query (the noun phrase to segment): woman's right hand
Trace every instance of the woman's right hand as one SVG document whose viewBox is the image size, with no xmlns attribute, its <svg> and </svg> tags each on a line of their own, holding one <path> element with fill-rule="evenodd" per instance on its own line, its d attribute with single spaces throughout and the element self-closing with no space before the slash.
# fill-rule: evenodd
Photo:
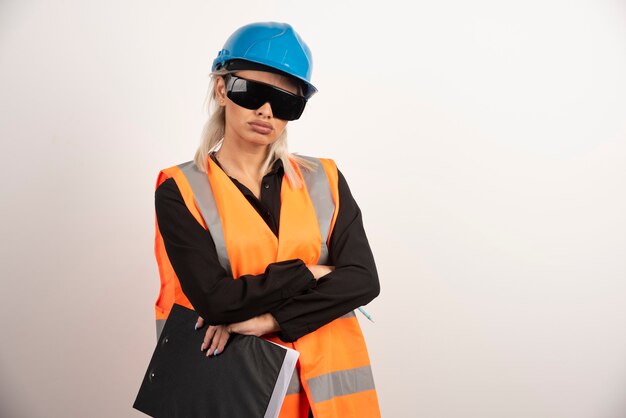
<svg viewBox="0 0 626 418">
<path fill-rule="evenodd" d="M 335 266 L 319 265 L 307 265 L 307 266 L 313 275 L 316 280 L 335 270 Z"/>
<path fill-rule="evenodd" d="M 217 326 L 209 325 L 207 331 L 206 331 L 204 340 L 201 346 L 201 351 L 207 350 L 206 356 L 214 356 L 223 352 L 225 346 L 230 336 L 230 332 L 228 330 L 226 325 L 219 325 Z M 201 329 L 204 325 L 204 319 L 199 316 L 196 325 L 196 329 Z"/>
</svg>

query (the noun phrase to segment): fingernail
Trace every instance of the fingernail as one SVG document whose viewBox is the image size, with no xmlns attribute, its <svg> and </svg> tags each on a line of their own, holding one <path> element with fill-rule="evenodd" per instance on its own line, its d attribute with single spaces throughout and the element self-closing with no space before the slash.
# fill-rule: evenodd
<svg viewBox="0 0 626 418">
<path fill-rule="evenodd" d="M 194 327 L 195 330 L 198 330 L 198 324 L 196 323 Z"/>
<path fill-rule="evenodd" d="M 204 342 L 201 346 L 201 351 L 204 351 L 206 347 Z"/>
<path fill-rule="evenodd" d="M 219 354 L 219 349 L 216 348 L 213 354 L 214 356 L 218 354 Z"/>
</svg>

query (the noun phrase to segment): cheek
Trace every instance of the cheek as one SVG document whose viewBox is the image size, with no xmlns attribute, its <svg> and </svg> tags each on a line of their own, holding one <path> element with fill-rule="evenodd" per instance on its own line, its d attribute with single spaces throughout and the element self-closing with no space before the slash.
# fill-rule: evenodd
<svg viewBox="0 0 626 418">
<path fill-rule="evenodd" d="M 231 125 L 234 124 L 239 124 L 245 120 L 245 114 L 244 114 L 247 109 L 242 108 L 231 104 L 227 104 L 225 110 L 226 123 Z"/>
<path fill-rule="evenodd" d="M 287 125 L 288 121 L 283 121 L 279 119 L 275 119 L 275 128 L 279 135 L 283 132 Z"/>
<path fill-rule="evenodd" d="M 275 124 L 274 125 L 275 128 L 274 135 L 275 133 L 274 137 L 277 138 L 281 135 L 282 135 L 285 129 L 287 124 L 286 122 L 282 122 L 277 120 Z"/>
</svg>

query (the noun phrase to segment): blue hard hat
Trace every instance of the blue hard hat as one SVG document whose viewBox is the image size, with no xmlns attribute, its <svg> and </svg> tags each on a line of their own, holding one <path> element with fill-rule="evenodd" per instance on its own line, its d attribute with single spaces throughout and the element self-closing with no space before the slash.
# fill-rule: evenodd
<svg viewBox="0 0 626 418">
<path fill-rule="evenodd" d="M 247 62 L 258 64 L 271 70 L 294 77 L 302 82 L 304 89 L 304 98 L 309 98 L 318 90 L 310 83 L 312 68 L 312 53 L 306 44 L 289 24 L 273 22 L 261 22 L 246 25 L 238 29 L 229 37 L 213 62 L 212 71 L 224 68 L 229 69 L 229 63 L 238 63 L 237 69 L 245 69 L 240 63 Z"/>
</svg>

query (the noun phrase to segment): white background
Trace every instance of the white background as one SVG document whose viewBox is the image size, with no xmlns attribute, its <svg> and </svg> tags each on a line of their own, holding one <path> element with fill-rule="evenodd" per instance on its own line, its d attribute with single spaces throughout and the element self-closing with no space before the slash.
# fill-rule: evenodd
<svg viewBox="0 0 626 418">
<path fill-rule="evenodd" d="M 269 20 L 290 22 L 310 45 L 316 62 L 312 81 L 319 88 L 301 120 L 290 124 L 290 151 L 335 159 L 361 208 L 381 280 L 381 295 L 367 307 L 377 323 L 362 320 L 384 417 L 463 418 L 618 418 L 626 416 L 626 16 L 624 1 L 586 0 L 364 2 L 360 1 L 27 1 L 0 2 L 0 130 L 3 179 L 1 190 L 0 416 L 5 417 L 140 417 L 131 407 L 155 343 L 153 306 L 158 290 L 157 268 L 152 252 L 154 228 L 153 192 L 158 170 L 193 158 L 205 116 L 203 106 L 211 62 L 229 34 L 246 22 Z"/>
</svg>

